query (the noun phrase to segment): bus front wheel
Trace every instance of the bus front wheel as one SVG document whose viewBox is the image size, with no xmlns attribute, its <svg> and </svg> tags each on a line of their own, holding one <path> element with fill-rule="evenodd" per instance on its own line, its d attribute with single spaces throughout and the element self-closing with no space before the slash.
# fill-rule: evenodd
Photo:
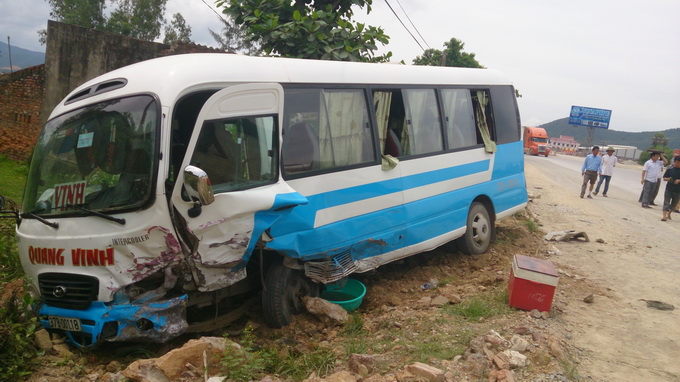
<svg viewBox="0 0 680 382">
<path fill-rule="evenodd" d="M 268 325 L 273 328 L 280 328 L 289 324 L 292 320 L 292 316 L 301 313 L 305 307 L 301 297 L 308 296 L 318 296 L 318 287 L 303 275 L 302 271 L 296 270 L 286 267 L 282 263 L 272 264 L 265 277 L 262 295 L 263 318 Z"/>
<path fill-rule="evenodd" d="M 465 234 L 457 240 L 458 248 L 464 253 L 470 255 L 475 255 L 484 253 L 488 248 L 494 236 L 494 225 L 488 210 L 484 204 L 475 201 L 471 206 L 467 217 Z"/>
</svg>

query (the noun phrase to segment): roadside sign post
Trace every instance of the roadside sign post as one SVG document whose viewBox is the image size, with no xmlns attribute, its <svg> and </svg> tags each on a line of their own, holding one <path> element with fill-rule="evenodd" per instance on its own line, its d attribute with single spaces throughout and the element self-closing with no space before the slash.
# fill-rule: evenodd
<svg viewBox="0 0 680 382">
<path fill-rule="evenodd" d="M 595 128 L 599 128 L 608 129 L 612 111 L 607 109 L 602 109 L 578 106 L 572 106 L 569 119 L 569 124 L 580 126 L 585 126 L 588 128 L 587 132 L 585 145 L 588 147 L 592 146 L 594 132 Z"/>
</svg>

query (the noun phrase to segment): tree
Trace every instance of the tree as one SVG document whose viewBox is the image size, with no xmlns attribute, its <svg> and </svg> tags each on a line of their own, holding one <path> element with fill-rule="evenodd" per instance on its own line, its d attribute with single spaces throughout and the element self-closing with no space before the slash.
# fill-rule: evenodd
<svg viewBox="0 0 680 382">
<path fill-rule="evenodd" d="M 666 158 L 672 158 L 673 150 L 667 147 L 669 139 L 668 139 L 663 132 L 656 132 L 653 137 L 651 145 L 646 152 L 642 152 L 638 160 L 638 164 L 643 164 L 649 159 L 651 155 L 651 151 L 658 151 L 663 152 Z"/>
<path fill-rule="evenodd" d="M 66 23 L 94 29 L 101 29 L 104 25 L 106 20 L 104 16 L 104 12 L 106 5 L 106 0 L 47 0 L 51 8 L 50 16 L 56 20 Z"/>
<path fill-rule="evenodd" d="M 51 8 L 50 16 L 58 21 L 75 25 L 123 35 L 149 41 L 153 41 L 160 36 L 162 27 L 165 23 L 164 14 L 167 0 L 46 0 Z M 38 33 L 41 44 L 46 44 L 46 31 L 41 29 Z M 104 12 L 108 5 L 117 4 L 116 8 L 112 10 L 107 18 Z"/>
<path fill-rule="evenodd" d="M 167 0 L 117 0 L 119 7 L 112 12 L 106 24 L 106 31 L 144 40 L 152 41 L 160 36 L 162 27 L 164 23 L 164 16 Z"/>
<path fill-rule="evenodd" d="M 238 26 L 233 22 L 224 18 L 220 18 L 220 20 L 224 25 L 221 31 L 221 34 L 209 29 L 210 33 L 221 49 L 228 52 L 242 53 L 248 55 L 257 55 L 261 54 L 258 41 L 252 38 L 249 38 L 244 28 Z"/>
<path fill-rule="evenodd" d="M 650 148 L 654 149 L 655 148 L 666 148 L 667 145 L 669 140 L 670 139 L 666 138 L 663 132 L 657 132 L 653 137 L 652 141 L 652 145 Z"/>
<path fill-rule="evenodd" d="M 289 57 L 349 61 L 386 62 L 393 53 L 376 56 L 377 43 L 388 44 L 389 38 L 382 29 L 352 21 L 353 11 L 351 6 L 365 7 L 370 14 L 372 0 L 218 0 L 217 7 L 224 7 L 223 13 L 227 14 L 237 26 L 241 27 L 248 33 L 248 41 L 260 43 L 264 53 Z"/>
<path fill-rule="evenodd" d="M 180 13 L 173 14 L 173 18 L 169 26 L 166 26 L 165 31 L 165 36 L 163 42 L 165 44 L 171 45 L 179 42 L 186 43 L 191 42 L 191 27 L 187 25 L 185 20 Z"/>
<path fill-rule="evenodd" d="M 434 66 L 465 67 L 474 68 L 484 68 L 476 59 L 474 53 L 469 53 L 463 52 L 464 44 L 463 42 L 455 38 L 451 38 L 449 42 L 444 43 L 444 50 L 430 49 L 425 50 L 422 56 L 418 56 L 413 60 L 413 64 L 417 65 Z"/>
</svg>

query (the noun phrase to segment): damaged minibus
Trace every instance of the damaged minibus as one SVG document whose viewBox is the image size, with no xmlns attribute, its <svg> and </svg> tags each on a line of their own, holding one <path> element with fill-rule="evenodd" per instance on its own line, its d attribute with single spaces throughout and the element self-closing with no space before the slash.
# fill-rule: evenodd
<svg viewBox="0 0 680 382">
<path fill-rule="evenodd" d="M 527 203 L 520 124 L 513 85 L 493 70 L 250 57 L 231 54 L 190 54 L 159 58 L 124 67 L 91 80 L 71 92 L 52 112 L 36 144 L 15 231 L 22 265 L 39 294 L 39 320 L 48 330 L 64 334 L 75 346 L 86 347 L 106 341 L 165 341 L 183 333 L 213 330 L 239 317 L 252 301 L 260 303 L 264 322 L 273 327 L 285 327 L 302 308 L 301 296 L 317 294 L 326 285 L 455 240 L 460 251 L 471 254 L 484 253 L 495 237 L 494 222 L 524 208 Z"/>
</svg>

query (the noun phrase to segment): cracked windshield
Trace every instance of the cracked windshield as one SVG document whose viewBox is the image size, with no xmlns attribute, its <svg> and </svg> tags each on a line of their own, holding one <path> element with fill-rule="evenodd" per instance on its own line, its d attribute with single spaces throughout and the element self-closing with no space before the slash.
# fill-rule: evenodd
<svg viewBox="0 0 680 382">
<path fill-rule="evenodd" d="M 136 96 L 99 103 L 63 115 L 49 121 L 35 149 L 21 212 L 31 212 L 42 216 L 81 213 L 83 209 L 114 212 L 143 206 L 151 195 L 152 183 L 153 156 L 155 151 L 158 114 L 155 100 L 149 96 Z"/>
</svg>

